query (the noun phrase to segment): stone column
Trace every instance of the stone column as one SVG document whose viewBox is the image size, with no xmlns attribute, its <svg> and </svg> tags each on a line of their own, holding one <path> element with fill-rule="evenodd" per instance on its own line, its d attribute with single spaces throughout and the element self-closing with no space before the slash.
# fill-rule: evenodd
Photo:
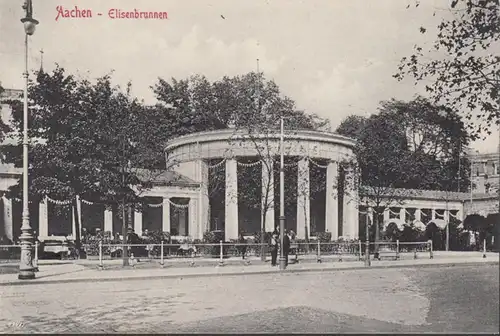
<svg viewBox="0 0 500 336">
<path fill-rule="evenodd" d="M 359 234 L 359 225 L 358 204 L 357 181 L 357 176 L 352 168 L 347 168 L 345 171 L 345 179 L 344 188 L 346 191 L 344 195 L 343 202 L 343 235 L 351 239 L 358 238 Z"/>
<path fill-rule="evenodd" d="M 198 239 L 200 234 L 201 227 L 198 222 L 199 217 L 198 215 L 199 201 L 195 198 L 190 198 L 188 209 L 189 214 L 188 216 L 189 220 L 188 227 L 188 235 L 193 239 Z"/>
<path fill-rule="evenodd" d="M 14 235 L 13 228 L 13 212 L 12 199 L 9 199 L 4 196 L 2 197 L 4 208 L 3 218 L 4 222 L 4 228 L 5 234 L 9 240 L 13 241 L 14 240 L 13 233 Z"/>
<path fill-rule="evenodd" d="M 39 234 L 38 232 L 39 237 L 48 237 L 48 223 L 49 225 L 48 216 L 48 202 L 46 197 L 44 197 L 42 201 L 39 204 Z"/>
<path fill-rule="evenodd" d="M 415 208 L 415 220 L 420 221 L 421 221 L 421 209 L 417 208 L 416 210 Z"/>
<path fill-rule="evenodd" d="M 262 203 L 261 212 L 261 226 L 265 217 L 265 232 L 273 232 L 275 227 L 274 204 L 274 177 L 273 162 L 272 158 L 262 162 L 262 176 L 261 205 Z M 267 211 L 264 213 L 265 208 L 267 204 Z"/>
<path fill-rule="evenodd" d="M 370 223 L 373 224 L 373 207 L 368 207 L 367 211 L 369 219 L 370 219 Z"/>
<path fill-rule="evenodd" d="M 332 233 L 332 240 L 338 240 L 338 163 L 333 161 L 328 163 L 327 167 L 326 182 L 326 202 L 325 225 L 325 230 Z"/>
<path fill-rule="evenodd" d="M 107 231 L 111 232 L 111 235 L 113 235 L 113 214 L 112 210 L 105 209 L 104 214 L 104 232 L 108 232 Z"/>
<path fill-rule="evenodd" d="M 162 231 L 165 232 L 169 232 L 171 231 L 170 218 L 170 206 L 171 206 L 169 197 L 165 197 L 163 198 L 162 215 Z"/>
<path fill-rule="evenodd" d="M 448 210 L 444 210 L 444 214 L 443 218 L 447 224 L 448 222 L 449 224 L 450 218 L 450 211 Z"/>
<path fill-rule="evenodd" d="M 76 223 L 78 218 L 80 237 L 81 235 L 82 230 L 81 213 L 81 202 L 80 197 L 76 196 L 77 199 L 76 204 L 77 202 L 76 209 L 76 216 L 78 216 L 79 217 L 75 217 L 75 212 L 73 208 L 73 206 L 71 203 L 72 221 L 72 236 L 75 240 L 77 238 L 76 235 Z"/>
<path fill-rule="evenodd" d="M 203 160 L 199 160 L 200 182 L 200 199 L 197 205 L 198 211 L 198 223 L 199 229 L 198 235 L 200 239 L 203 237 L 203 233 L 210 229 L 209 206 L 210 208 L 209 197 L 209 188 L 208 190 L 209 182 L 209 170 L 207 162 Z"/>
<path fill-rule="evenodd" d="M 134 211 L 134 231 L 137 235 L 142 236 L 143 228 L 143 213 L 139 211 L 135 210 Z"/>
<path fill-rule="evenodd" d="M 402 207 L 400 209 L 400 213 L 399 217 L 401 221 L 402 220 L 403 223 L 406 223 L 406 208 Z"/>
<path fill-rule="evenodd" d="M 436 219 L 436 211 L 433 207 L 431 210 L 431 218 L 432 220 Z"/>
<path fill-rule="evenodd" d="M 310 236 L 310 183 L 309 160 L 308 158 L 302 158 L 298 163 L 297 202 L 297 238 L 304 239 L 306 235 L 306 226 L 309 238 Z"/>
<path fill-rule="evenodd" d="M 239 220 L 238 215 L 238 196 L 237 173 L 237 163 L 236 159 L 232 158 L 231 159 L 227 159 L 225 164 L 226 166 L 225 176 L 226 180 L 225 185 L 225 240 L 227 241 L 231 239 L 237 239 L 238 237 Z"/>
<path fill-rule="evenodd" d="M 383 220 L 384 224 L 388 221 L 390 220 L 390 208 L 385 208 L 383 212 Z"/>
</svg>

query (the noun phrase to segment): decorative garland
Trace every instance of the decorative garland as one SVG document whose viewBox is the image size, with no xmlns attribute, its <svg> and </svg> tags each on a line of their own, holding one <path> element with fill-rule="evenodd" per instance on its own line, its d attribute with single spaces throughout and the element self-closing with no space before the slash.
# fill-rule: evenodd
<svg viewBox="0 0 500 336">
<path fill-rule="evenodd" d="M 87 201 L 83 199 L 81 199 L 81 202 L 88 205 L 93 205 L 96 203 L 89 201 Z"/>
<path fill-rule="evenodd" d="M 397 215 L 399 218 L 400 214 L 401 213 L 397 212 L 392 211 L 390 208 L 388 209 L 390 214 Z"/>
<path fill-rule="evenodd" d="M 225 158 L 220 161 L 220 162 L 213 165 L 208 165 L 209 170 L 210 169 L 213 169 L 221 166 L 226 162 L 226 158 Z"/>
<path fill-rule="evenodd" d="M 252 167 L 256 166 L 263 163 L 262 162 L 260 159 L 259 161 L 258 161 L 251 163 L 247 163 L 237 162 L 237 165 L 245 167 Z"/>
<path fill-rule="evenodd" d="M 162 207 L 163 205 L 163 203 L 158 203 L 160 204 L 147 204 L 147 206 L 154 208 Z"/>
<path fill-rule="evenodd" d="M 189 207 L 189 204 L 183 204 L 185 205 L 179 204 L 177 204 L 173 202 L 169 199 L 168 198 L 168 202 L 175 207 L 181 208 L 185 208 L 184 209 Z"/>
<path fill-rule="evenodd" d="M 325 169 L 329 166 L 325 165 L 325 166 L 319 164 L 309 157 L 306 158 L 312 163 L 319 168 Z"/>
<path fill-rule="evenodd" d="M 51 199 L 50 197 L 46 196 L 46 199 L 50 202 L 54 204 L 61 205 L 68 205 L 72 203 L 72 200 L 63 201 Z"/>
<path fill-rule="evenodd" d="M 11 199 L 17 202 L 22 202 L 22 200 L 18 198 L 13 198 Z M 32 201 L 28 201 L 28 203 L 34 203 Z"/>
</svg>

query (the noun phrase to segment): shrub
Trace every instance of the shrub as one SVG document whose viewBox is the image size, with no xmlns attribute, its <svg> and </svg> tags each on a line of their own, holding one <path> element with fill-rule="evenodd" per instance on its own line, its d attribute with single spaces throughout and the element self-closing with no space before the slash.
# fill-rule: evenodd
<svg viewBox="0 0 500 336">
<path fill-rule="evenodd" d="M 327 242 L 331 242 L 332 234 L 331 232 L 316 232 L 316 236 L 317 238 L 320 242 L 321 243 Z"/>
</svg>

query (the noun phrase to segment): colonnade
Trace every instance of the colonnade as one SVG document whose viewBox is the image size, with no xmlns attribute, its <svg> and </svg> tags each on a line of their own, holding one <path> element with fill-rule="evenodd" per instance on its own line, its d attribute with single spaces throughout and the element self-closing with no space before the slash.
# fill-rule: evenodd
<svg viewBox="0 0 500 336">
<path fill-rule="evenodd" d="M 227 158 L 225 164 L 226 181 L 225 188 L 225 240 L 238 238 L 238 208 L 238 185 L 237 181 L 238 167 L 237 158 Z M 310 158 L 301 158 L 298 163 L 297 186 L 297 238 L 305 238 L 306 230 L 310 233 L 311 224 L 310 203 Z M 338 196 L 339 163 L 331 160 L 326 167 L 326 198 L 325 231 L 331 233 L 333 241 L 339 238 L 339 207 Z M 357 238 L 359 234 L 357 209 L 358 205 L 357 194 L 354 183 L 348 183 L 344 186 L 347 190 L 343 197 L 342 236 L 352 238 Z M 274 199 L 274 174 L 268 170 L 273 168 L 273 161 L 262 161 L 262 196 L 261 200 L 263 205 L 270 199 Z M 265 219 L 266 232 L 271 232 L 276 227 L 273 204 L 269 203 L 267 207 L 262 205 L 261 219 Z M 353 170 L 346 170 L 346 179 L 352 179 Z M 203 185 L 209 181 L 202 181 Z"/>
</svg>

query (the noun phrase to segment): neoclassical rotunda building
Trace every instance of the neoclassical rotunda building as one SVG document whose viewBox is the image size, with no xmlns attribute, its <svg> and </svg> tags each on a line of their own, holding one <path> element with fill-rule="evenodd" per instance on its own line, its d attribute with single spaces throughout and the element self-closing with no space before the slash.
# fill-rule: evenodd
<svg viewBox="0 0 500 336">
<path fill-rule="evenodd" d="M 279 186 L 277 182 L 279 174 L 280 147 L 280 134 L 252 134 L 232 129 L 190 134 L 171 141 L 166 147 L 167 163 L 175 171 L 199 183 L 199 193 L 190 199 L 189 204 L 195 217 L 190 220 L 188 230 L 193 236 L 201 237 L 204 231 L 224 229 L 226 239 L 236 239 L 240 231 L 247 235 L 260 231 L 261 223 L 265 223 L 265 230 L 271 232 L 278 226 L 279 204 Z M 333 239 L 343 236 L 353 238 L 358 237 L 358 217 L 357 190 L 352 183 L 339 184 L 339 164 L 356 161 L 353 149 L 356 143 L 351 139 L 331 133 L 312 131 L 294 131 L 284 133 L 283 150 L 285 158 L 285 193 L 291 193 L 295 200 L 287 204 L 285 228 L 295 231 L 299 239 L 322 231 L 331 233 Z M 244 184 L 239 175 L 249 168 L 260 169 L 260 181 L 251 181 L 260 186 L 260 207 L 245 203 L 241 196 L 244 192 L 251 192 L 251 187 Z M 327 179 L 316 182 L 322 185 L 323 195 L 314 199 L 323 204 L 311 204 L 311 165 L 316 169 L 325 169 Z M 224 169 L 224 190 L 223 205 L 219 204 L 222 198 L 213 198 L 214 193 L 211 187 L 210 169 Z M 345 170 L 346 181 L 354 178 L 352 170 Z M 340 197 L 338 191 L 339 187 L 349 190 Z"/>
</svg>

